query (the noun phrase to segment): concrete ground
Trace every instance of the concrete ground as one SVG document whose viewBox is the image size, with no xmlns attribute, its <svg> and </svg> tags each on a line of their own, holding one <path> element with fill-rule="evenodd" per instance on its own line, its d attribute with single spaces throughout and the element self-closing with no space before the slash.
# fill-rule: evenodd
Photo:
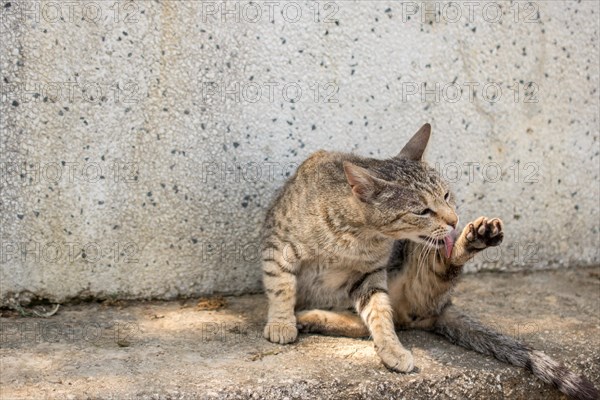
<svg viewBox="0 0 600 400">
<path fill-rule="evenodd" d="M 262 295 L 167 302 L 89 303 L 64 306 L 49 318 L 25 317 L 14 311 L 2 310 L 0 353 L 0 399 L 61 399 L 65 398 L 122 399 L 256 398 L 297 399 L 321 398 L 364 399 L 383 398 L 559 399 L 563 395 L 537 380 L 529 373 L 455 346 L 432 334 L 423 332 L 399 332 L 400 339 L 414 354 L 418 372 L 405 375 L 388 372 L 379 361 L 370 341 L 301 334 L 297 343 L 285 346 L 271 344 L 262 338 L 261 332 L 266 313 L 266 302 Z M 506 333 L 521 338 L 559 360 L 600 386 L 600 267 L 594 268 L 524 273 L 483 273 L 465 276 L 457 290 L 455 303 Z"/>
</svg>

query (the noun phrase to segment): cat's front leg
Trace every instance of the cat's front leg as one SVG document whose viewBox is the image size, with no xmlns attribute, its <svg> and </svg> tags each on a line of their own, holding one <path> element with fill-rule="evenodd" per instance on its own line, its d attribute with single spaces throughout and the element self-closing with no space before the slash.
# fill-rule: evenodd
<svg viewBox="0 0 600 400">
<path fill-rule="evenodd" d="M 503 222 L 498 218 L 489 219 L 483 216 L 466 225 L 456 242 L 451 257 L 451 265 L 456 266 L 462 266 L 479 252 L 488 247 L 497 246 L 502 242 L 504 236 L 503 227 Z"/>
<path fill-rule="evenodd" d="M 387 289 L 387 274 L 384 266 L 371 272 L 365 274 L 356 281 L 350 290 L 349 294 L 355 304 L 355 308 L 368 328 L 374 342 L 374 346 L 377 353 L 386 367 L 396 372 L 411 372 L 414 367 L 413 357 L 410 351 L 404 348 L 400 342 L 395 331 L 392 309 Z"/>
<path fill-rule="evenodd" d="M 299 252 L 293 244 L 285 244 L 274 241 L 266 241 L 263 251 L 263 281 L 268 299 L 268 320 L 263 333 L 265 338 L 274 343 L 287 344 L 295 341 L 298 333 L 294 311 L 296 300 L 296 276 L 299 265 Z"/>
</svg>

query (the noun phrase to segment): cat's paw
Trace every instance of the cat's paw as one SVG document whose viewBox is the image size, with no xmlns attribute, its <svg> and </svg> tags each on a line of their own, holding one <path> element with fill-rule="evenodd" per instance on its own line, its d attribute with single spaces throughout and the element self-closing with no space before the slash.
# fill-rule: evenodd
<svg viewBox="0 0 600 400">
<path fill-rule="evenodd" d="M 320 312 L 316 310 L 304 310 L 306 311 L 301 311 L 296 314 L 296 325 L 299 332 L 306 333 L 314 333 L 312 332 L 320 333 L 321 329 L 322 320 L 320 317 Z"/>
<path fill-rule="evenodd" d="M 464 230 L 463 234 L 466 240 L 467 246 L 479 250 L 489 247 L 498 246 L 502 241 L 504 236 L 503 227 L 503 222 L 498 218 L 489 219 L 485 217 L 479 217 L 479 218 L 467 225 Z"/>
<path fill-rule="evenodd" d="M 406 373 L 411 372 L 414 368 L 414 360 L 411 352 L 399 345 L 387 347 L 378 352 L 379 355 L 384 365 L 389 369 L 395 372 L 399 372 Z"/>
<path fill-rule="evenodd" d="M 294 342 L 297 339 L 298 331 L 295 321 L 269 321 L 265 327 L 263 333 L 264 337 L 268 340 L 274 343 L 282 344 L 286 344 Z"/>
</svg>

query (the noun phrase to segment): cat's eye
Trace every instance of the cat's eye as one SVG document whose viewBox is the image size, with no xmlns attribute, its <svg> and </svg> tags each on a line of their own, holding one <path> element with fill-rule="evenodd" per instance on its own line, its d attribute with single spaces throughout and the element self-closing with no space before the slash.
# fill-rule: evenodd
<svg viewBox="0 0 600 400">
<path fill-rule="evenodd" d="M 447 201 L 449 198 L 449 192 L 447 192 L 444 197 L 445 200 Z"/>
<path fill-rule="evenodd" d="M 415 213 L 416 215 L 423 216 L 428 215 L 432 213 L 432 210 L 428 208 L 425 209 L 419 212 Z"/>
</svg>

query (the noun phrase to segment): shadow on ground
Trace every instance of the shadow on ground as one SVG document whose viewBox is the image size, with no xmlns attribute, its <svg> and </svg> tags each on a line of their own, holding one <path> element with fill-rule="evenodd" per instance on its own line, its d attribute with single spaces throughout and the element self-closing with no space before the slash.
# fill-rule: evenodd
<svg viewBox="0 0 600 400">
<path fill-rule="evenodd" d="M 91 303 L 65 306 L 51 318 L 25 318 L 4 310 L 1 320 L 0 365 L 0 399 L 85 398 L 119 399 L 252 398 L 302 399 L 315 398 L 412 398 L 563 399 L 559 392 L 537 380 L 529 373 L 455 346 L 432 334 L 413 331 L 399 332 L 400 340 L 413 351 L 419 372 L 406 375 L 389 372 L 382 366 L 368 340 L 301 335 L 297 343 L 286 346 L 274 345 L 263 339 L 261 334 L 266 312 L 266 302 L 262 295 L 226 298 L 224 303 L 197 305 L 197 299 L 168 302 L 141 302 L 106 304 Z M 600 387 L 600 267 L 594 268 L 524 273 L 483 273 L 465 276 L 456 293 L 456 304 L 505 333 L 522 339 L 588 377 Z"/>
</svg>

